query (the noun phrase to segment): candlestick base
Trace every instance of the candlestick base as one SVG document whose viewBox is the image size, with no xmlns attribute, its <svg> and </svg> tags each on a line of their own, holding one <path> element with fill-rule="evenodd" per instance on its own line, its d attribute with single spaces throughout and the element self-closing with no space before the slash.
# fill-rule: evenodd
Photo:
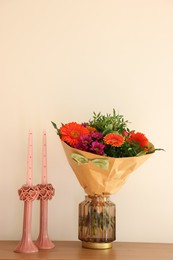
<svg viewBox="0 0 173 260">
<path fill-rule="evenodd" d="M 33 242 L 29 240 L 30 241 L 23 239 L 22 239 L 19 243 L 17 247 L 14 251 L 14 252 L 19 253 L 33 253 L 38 252 L 38 248 L 36 246 Z"/>
<path fill-rule="evenodd" d="M 33 243 L 31 235 L 31 227 L 32 209 L 32 198 L 28 201 L 24 201 L 24 209 L 23 226 L 23 232 L 21 240 L 18 245 L 14 252 L 21 253 L 31 253 L 38 252 L 38 249 L 34 243 Z"/>
<path fill-rule="evenodd" d="M 35 243 L 38 248 L 41 249 L 51 249 L 55 247 L 54 243 L 49 239 L 48 230 L 48 199 L 46 200 L 42 200 L 41 198 L 40 203 L 40 230 L 39 235 Z"/>
<path fill-rule="evenodd" d="M 40 249 L 51 249 L 55 247 L 54 243 L 48 238 L 46 237 L 42 237 L 38 238 L 38 239 L 35 243 L 36 246 Z"/>
</svg>

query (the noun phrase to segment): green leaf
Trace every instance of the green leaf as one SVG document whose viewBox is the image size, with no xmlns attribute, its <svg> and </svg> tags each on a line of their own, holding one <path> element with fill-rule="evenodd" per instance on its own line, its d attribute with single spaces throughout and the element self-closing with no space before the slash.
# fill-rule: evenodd
<svg viewBox="0 0 173 260">
<path fill-rule="evenodd" d="M 52 124 L 55 129 L 58 130 L 57 126 L 52 120 L 51 122 Z"/>
<path fill-rule="evenodd" d="M 146 154 L 146 151 L 141 151 L 135 156 L 141 156 Z"/>
<path fill-rule="evenodd" d="M 107 134 L 112 132 L 113 126 L 111 123 L 109 126 L 108 124 L 108 126 L 103 132 L 103 136 L 105 136 Z"/>
</svg>

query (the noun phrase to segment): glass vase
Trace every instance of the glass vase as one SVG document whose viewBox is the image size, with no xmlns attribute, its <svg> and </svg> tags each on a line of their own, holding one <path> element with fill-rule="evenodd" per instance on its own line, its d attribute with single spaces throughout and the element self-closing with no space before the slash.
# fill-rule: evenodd
<svg viewBox="0 0 173 260">
<path fill-rule="evenodd" d="M 116 238 L 115 232 L 116 224 L 116 207 L 114 203 L 110 201 L 110 197 L 105 195 L 98 196 L 97 194 L 93 196 L 85 196 L 85 200 L 79 204 L 79 208 L 78 231 L 78 237 L 82 242 L 82 246 L 86 248 L 101 249 L 107 249 L 112 247 L 112 243 Z"/>
</svg>

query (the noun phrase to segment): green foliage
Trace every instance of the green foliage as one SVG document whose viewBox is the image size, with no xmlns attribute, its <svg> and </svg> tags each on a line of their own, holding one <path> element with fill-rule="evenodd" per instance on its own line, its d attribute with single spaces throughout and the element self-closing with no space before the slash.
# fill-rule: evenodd
<svg viewBox="0 0 173 260">
<path fill-rule="evenodd" d="M 121 115 L 117 113 L 116 112 L 114 108 L 112 116 L 111 114 L 102 115 L 101 113 L 96 114 L 94 111 L 93 115 L 93 119 L 89 121 L 89 125 L 97 129 L 97 131 L 102 132 L 104 136 L 105 135 L 112 132 L 117 132 L 121 134 L 126 127 L 128 121 L 123 119 L 125 118 Z"/>
<path fill-rule="evenodd" d="M 56 122 L 55 124 L 52 120 L 51 122 L 57 133 L 57 135 L 60 135 L 59 130 L 57 127 Z"/>
</svg>

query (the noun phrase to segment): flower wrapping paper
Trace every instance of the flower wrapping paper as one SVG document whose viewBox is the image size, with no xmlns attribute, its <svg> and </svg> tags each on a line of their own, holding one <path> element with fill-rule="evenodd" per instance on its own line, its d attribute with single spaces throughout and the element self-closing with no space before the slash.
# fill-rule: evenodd
<svg viewBox="0 0 173 260">
<path fill-rule="evenodd" d="M 140 156 L 134 157 L 115 158 L 104 156 L 94 154 L 73 148 L 66 144 L 65 142 L 61 141 L 64 150 L 68 161 L 80 184 L 84 190 L 86 194 L 92 196 L 96 194 L 99 195 L 106 195 L 104 194 L 110 195 L 116 193 L 122 186 L 126 181 L 130 173 L 131 173 L 135 170 L 149 158 L 153 154 L 148 154 Z M 99 161 L 103 160 L 107 161 L 106 168 L 100 166 L 94 163 L 95 159 Z M 72 155 L 78 155 L 84 158 L 84 162 L 79 162 L 75 161 Z"/>
</svg>

